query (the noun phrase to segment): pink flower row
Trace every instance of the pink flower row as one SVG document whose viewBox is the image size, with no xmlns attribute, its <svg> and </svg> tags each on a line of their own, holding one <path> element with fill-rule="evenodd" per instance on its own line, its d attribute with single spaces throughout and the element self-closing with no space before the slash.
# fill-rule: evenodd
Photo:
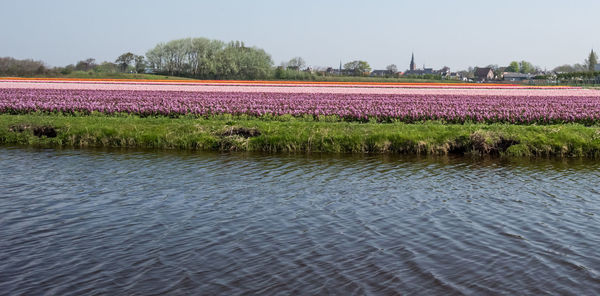
<svg viewBox="0 0 600 296">
<path fill-rule="evenodd" d="M 54 89 L 75 90 L 79 89 L 96 90 L 166 91 L 215 92 L 269 93 L 293 93 L 310 94 L 314 93 L 329 94 L 377 94 L 400 95 L 462 95 L 485 96 L 533 96 L 552 97 L 561 96 L 572 97 L 576 96 L 591 97 L 600 97 L 600 90 L 573 88 L 500 88 L 467 87 L 457 88 L 429 87 L 420 88 L 409 86 L 398 87 L 394 86 L 370 86 L 360 85 L 356 86 L 338 85 L 270 85 L 266 86 L 261 84 L 251 85 L 209 84 L 188 83 L 136 82 L 75 82 L 71 81 L 63 82 L 33 81 L 0 81 L 0 88 L 45 89 Z"/>
</svg>

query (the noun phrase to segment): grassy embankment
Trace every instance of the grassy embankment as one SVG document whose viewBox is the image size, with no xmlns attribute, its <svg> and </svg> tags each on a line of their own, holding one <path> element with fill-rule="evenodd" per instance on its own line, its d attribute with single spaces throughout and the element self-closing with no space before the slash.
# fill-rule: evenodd
<svg viewBox="0 0 600 296">
<path fill-rule="evenodd" d="M 474 83 L 457 80 L 424 79 L 411 77 L 382 77 L 360 76 L 322 76 L 298 71 L 297 75 L 290 75 L 282 79 L 278 79 L 274 77 L 260 79 L 266 81 L 275 81 L 324 82 L 341 82 L 346 83 L 350 82 L 365 83 L 432 83 L 455 84 Z M 74 71 L 68 74 L 42 75 L 24 76 L 16 78 L 33 78 L 50 79 L 54 78 L 63 79 L 130 79 L 153 80 L 188 80 L 192 81 L 198 79 L 184 77 L 153 74 L 141 74 L 113 72 Z M 598 84 L 591 84 L 579 83 L 576 81 L 571 81 L 558 83 L 547 83 L 543 81 L 539 81 L 531 83 L 515 81 L 491 81 L 490 84 L 513 84 L 529 86 L 571 86 L 587 88 L 598 88 Z"/>
<path fill-rule="evenodd" d="M 20 78 L 46 78 L 53 79 L 51 78 L 66 79 L 130 79 L 165 80 L 192 80 L 191 78 L 179 77 L 175 76 L 171 76 L 148 74 L 123 73 L 117 72 L 100 72 L 88 71 L 90 72 L 82 71 L 74 71 L 68 74 L 46 75 L 38 75 L 22 77 Z"/>
<path fill-rule="evenodd" d="M 312 81 L 321 82 L 364 82 L 387 83 L 465 83 L 462 81 L 452 80 L 419 79 L 415 78 L 371 77 L 347 76 L 320 76 L 319 75 L 301 75 L 297 77 L 292 76 L 285 79 L 267 78 L 266 81 L 301 81 L 308 82 Z M 131 79 L 154 80 L 188 80 L 192 81 L 197 79 L 183 77 L 152 74 L 136 74 L 132 73 L 81 71 L 74 71 L 68 74 L 46 75 L 40 75 L 21 77 L 22 78 L 33 78 L 50 79 L 54 78 L 63 79 Z M 306 74 L 303 71 L 298 73 Z"/>
<path fill-rule="evenodd" d="M 326 82 L 364 82 L 387 83 L 431 83 L 458 84 L 465 83 L 464 81 L 456 80 L 423 79 L 418 78 L 394 77 L 381 77 L 359 76 L 323 76 L 313 75 L 309 78 L 302 78 L 302 77 L 295 79 L 292 77 L 284 79 L 283 80 L 309 81 Z"/>
<path fill-rule="evenodd" d="M 327 117 L 316 120 L 312 117 L 296 118 L 289 116 L 262 118 L 224 115 L 205 118 L 183 117 L 178 118 L 158 117 L 141 118 L 137 116 L 92 114 L 88 116 L 77 116 L 50 114 L 2 115 L 0 117 L 0 144 L 17 145 L 30 145 L 46 147 L 134 147 L 139 148 L 238 151 L 296 152 L 441 154 L 495 154 L 509 156 L 547 156 L 600 158 L 600 126 L 587 127 L 579 124 L 548 125 L 544 126 L 499 124 L 445 124 L 438 122 L 427 122 L 412 124 L 401 123 L 343 122 L 334 117 Z"/>
</svg>

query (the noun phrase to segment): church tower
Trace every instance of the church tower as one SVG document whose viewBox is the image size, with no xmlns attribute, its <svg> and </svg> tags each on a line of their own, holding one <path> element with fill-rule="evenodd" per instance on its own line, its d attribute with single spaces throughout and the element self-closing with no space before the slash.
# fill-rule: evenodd
<svg viewBox="0 0 600 296">
<path fill-rule="evenodd" d="M 414 53 L 412 53 L 412 55 L 410 65 L 410 70 L 412 71 L 416 70 L 416 65 L 414 61 Z"/>
</svg>

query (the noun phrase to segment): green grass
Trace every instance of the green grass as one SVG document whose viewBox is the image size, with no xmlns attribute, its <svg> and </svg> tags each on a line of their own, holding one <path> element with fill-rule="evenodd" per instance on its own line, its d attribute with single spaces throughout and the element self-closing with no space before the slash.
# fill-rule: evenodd
<svg viewBox="0 0 600 296">
<path fill-rule="evenodd" d="M 0 117 L 0 144 L 11 145 L 29 145 L 49 147 L 117 147 L 233 151 L 298 152 L 367 153 L 397 153 L 443 155 L 452 153 L 463 154 L 495 154 L 507 156 L 532 156 L 585 157 L 600 158 L 600 126 L 587 127 L 579 124 L 547 125 L 543 126 L 499 124 L 445 124 L 438 122 L 426 122 L 413 124 L 399 123 L 375 123 L 343 122 L 330 117 L 315 119 L 311 117 L 296 118 L 288 116 L 257 118 L 246 116 L 221 115 L 208 118 L 183 117 L 177 118 L 118 115 L 110 116 L 98 114 L 87 116 L 75 116 L 51 114 L 8 115 L 3 113 Z M 57 137 L 34 136 L 34 128 L 43 126 L 52 127 L 57 131 Z M 231 132 L 245 129 L 255 131 L 261 134 L 251 136 Z"/>
<path fill-rule="evenodd" d="M 172 76 L 149 74 L 140 74 L 128 73 L 112 72 L 114 73 L 87 71 L 74 71 L 66 75 L 65 74 L 34 76 L 30 78 L 73 78 L 96 79 L 138 79 L 161 80 L 191 80 L 191 78 Z"/>
<path fill-rule="evenodd" d="M 374 77 L 366 76 L 368 77 L 352 76 L 322 76 L 314 75 L 314 81 L 335 82 L 367 82 L 390 83 L 455 83 L 459 84 L 465 82 L 458 80 L 452 80 L 430 79 L 408 78 L 384 77 Z"/>
<path fill-rule="evenodd" d="M 448 83 L 452 84 L 473 83 L 450 79 L 443 80 L 437 79 L 425 79 L 401 77 L 382 77 L 360 76 L 323 76 L 303 72 L 293 73 L 289 75 L 282 79 L 278 79 L 273 77 L 262 79 L 268 81 L 306 81 L 329 82 L 364 82 L 387 83 Z M 140 74 L 113 72 L 75 71 L 68 74 L 60 74 L 60 73 L 45 75 L 23 76 L 33 78 L 50 78 L 105 79 L 137 79 L 160 80 L 197 80 L 193 78 L 152 74 Z M 571 82 L 551 83 L 550 84 L 541 82 L 530 84 L 524 82 L 514 81 L 490 81 L 490 83 L 497 84 L 519 84 L 527 86 L 574 86 L 588 88 L 598 88 L 598 84 L 584 84 Z"/>
<path fill-rule="evenodd" d="M 137 79 L 160 80 L 190 80 L 190 78 L 179 77 L 175 76 L 171 76 L 148 74 L 120 73 L 112 73 L 92 72 L 75 71 L 69 74 L 60 77 L 67 78 L 81 78 L 104 79 Z"/>
<path fill-rule="evenodd" d="M 270 81 L 307 81 L 330 82 L 364 82 L 409 83 L 462 83 L 462 81 L 452 80 L 439 80 L 425 79 L 403 78 L 369 77 L 341 76 L 321 76 L 308 74 L 303 76 L 301 71 L 298 77 L 289 77 L 280 80 L 273 78 L 264 79 Z M 40 76 L 35 76 L 32 78 L 67 78 L 90 79 L 137 79 L 160 80 L 194 80 L 194 78 L 190 78 L 174 76 L 169 76 L 154 74 L 111 73 L 88 71 L 74 71 L 69 74 L 59 74 L 54 76 L 50 75 Z"/>
</svg>

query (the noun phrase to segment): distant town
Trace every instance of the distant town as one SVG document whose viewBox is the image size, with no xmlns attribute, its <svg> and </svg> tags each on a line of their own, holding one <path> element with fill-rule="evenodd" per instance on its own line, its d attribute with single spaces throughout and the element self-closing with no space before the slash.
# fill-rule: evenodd
<svg viewBox="0 0 600 296">
<path fill-rule="evenodd" d="M 452 72 L 450 68 L 446 66 L 439 69 L 429 68 L 425 67 L 419 68 L 416 63 L 414 53 L 412 54 L 408 68 L 404 71 L 398 71 L 396 64 L 389 65 L 386 69 L 372 70 L 365 68 L 359 71 L 361 76 L 399 78 L 404 78 L 454 80 L 472 82 L 506 81 L 515 82 L 525 82 L 536 79 L 555 79 L 562 75 L 575 72 L 600 72 L 600 64 L 598 64 L 596 53 L 592 50 L 588 58 L 584 64 L 566 65 L 560 66 L 550 71 L 541 69 L 526 61 L 519 62 L 515 61 L 511 62 L 509 66 L 488 65 L 484 67 L 473 67 L 463 71 Z M 328 67 L 325 71 L 316 71 L 310 67 L 306 67 L 303 71 L 325 75 L 352 76 L 356 76 L 356 68 L 352 66 L 359 63 L 354 62 L 344 65 L 340 62 L 339 68 Z M 298 67 L 289 66 L 286 68 L 298 70 Z"/>
</svg>

